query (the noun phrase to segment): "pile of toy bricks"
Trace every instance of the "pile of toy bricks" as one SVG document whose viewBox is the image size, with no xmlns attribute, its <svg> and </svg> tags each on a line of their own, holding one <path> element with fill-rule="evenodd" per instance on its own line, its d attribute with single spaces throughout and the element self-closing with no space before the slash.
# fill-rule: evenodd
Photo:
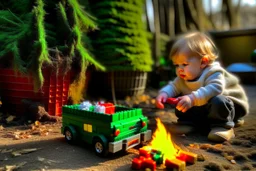
<svg viewBox="0 0 256 171">
<path fill-rule="evenodd" d="M 83 110 L 95 112 L 109 114 L 114 114 L 115 112 L 115 108 L 114 104 L 110 103 L 100 102 L 98 102 L 95 104 L 94 105 L 88 101 L 83 101 L 85 102 L 82 102 L 79 106 L 81 110 Z"/>
<path fill-rule="evenodd" d="M 142 148 L 139 149 L 139 156 L 133 159 L 132 164 L 132 169 L 139 170 L 146 169 L 150 169 L 151 171 L 155 171 L 158 164 L 159 165 L 164 164 L 166 169 L 169 170 L 181 171 L 185 170 L 186 164 L 186 163 L 193 164 L 197 161 L 197 154 L 195 154 L 190 152 L 179 150 L 176 156 L 175 156 L 171 159 L 165 159 L 165 161 L 163 163 L 164 158 L 164 154 L 160 151 L 158 150 L 150 149 L 142 147 Z"/>
</svg>

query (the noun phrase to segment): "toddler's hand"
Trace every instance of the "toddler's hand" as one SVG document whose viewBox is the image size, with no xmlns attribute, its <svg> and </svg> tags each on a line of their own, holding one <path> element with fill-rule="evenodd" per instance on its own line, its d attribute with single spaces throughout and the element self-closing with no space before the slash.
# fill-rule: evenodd
<svg viewBox="0 0 256 171">
<path fill-rule="evenodd" d="M 167 93 L 163 92 L 161 92 L 156 98 L 156 107 L 160 109 L 163 109 L 164 107 L 163 103 L 165 103 L 168 97 Z"/>
<path fill-rule="evenodd" d="M 191 98 L 187 95 L 183 96 L 178 97 L 179 101 L 176 107 L 177 109 L 178 110 L 184 113 L 185 112 L 192 107 L 193 107 L 193 101 L 192 103 Z"/>
</svg>

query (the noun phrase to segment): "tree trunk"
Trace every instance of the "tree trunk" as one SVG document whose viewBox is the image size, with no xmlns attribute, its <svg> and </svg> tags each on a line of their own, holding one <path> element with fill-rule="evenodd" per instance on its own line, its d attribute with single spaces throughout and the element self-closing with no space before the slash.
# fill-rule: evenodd
<svg viewBox="0 0 256 171">
<path fill-rule="evenodd" d="M 165 13 L 166 7 L 165 9 L 166 4 L 165 1 L 167 0 L 158 0 L 159 11 L 160 27 L 160 32 L 163 33 L 167 33 L 166 24 L 166 11 Z"/>
<path fill-rule="evenodd" d="M 227 8 L 223 8 L 226 9 L 225 13 L 227 17 L 229 25 L 231 29 L 234 28 L 238 28 L 239 26 L 239 21 L 238 16 L 239 18 L 238 12 L 239 14 L 240 2 L 241 4 L 240 0 L 238 4 L 236 8 L 232 3 L 232 0 L 223 0 L 223 5 Z"/>
<path fill-rule="evenodd" d="M 186 24 L 188 29 L 191 30 L 200 30 L 203 28 L 200 25 L 200 21 L 198 17 L 199 17 L 197 13 L 197 11 L 194 4 L 192 0 L 185 0 L 183 2 L 184 4 L 184 8 L 186 20 Z"/>
<path fill-rule="evenodd" d="M 175 36 L 175 17 L 174 4 L 174 0 L 167 0 L 168 4 L 167 2 L 167 16 L 168 30 L 168 34 L 172 40 Z"/>
<path fill-rule="evenodd" d="M 153 0 L 154 16 L 155 31 L 153 43 L 153 55 L 155 62 L 155 67 L 158 67 L 159 65 L 159 58 L 161 53 L 160 44 L 160 34 L 161 34 L 160 30 L 160 26 L 159 11 L 159 1 L 157 0 Z"/>
<path fill-rule="evenodd" d="M 174 0 L 175 14 L 175 32 L 176 34 L 183 33 L 187 31 L 186 25 L 186 21 L 184 13 L 184 9 L 183 2 L 182 0 Z"/>
</svg>

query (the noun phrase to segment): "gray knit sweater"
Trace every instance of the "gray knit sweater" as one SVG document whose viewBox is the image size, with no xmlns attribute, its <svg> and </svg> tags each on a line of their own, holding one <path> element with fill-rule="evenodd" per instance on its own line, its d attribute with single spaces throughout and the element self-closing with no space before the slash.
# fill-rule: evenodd
<svg viewBox="0 0 256 171">
<path fill-rule="evenodd" d="M 248 114 L 249 108 L 248 99 L 244 90 L 239 83 L 239 79 L 230 73 L 227 72 L 218 62 L 214 62 L 204 69 L 201 75 L 197 80 L 193 81 L 186 81 L 178 77 L 177 77 L 167 85 L 160 90 L 160 92 L 164 92 L 168 94 L 168 97 L 174 97 L 180 95 L 193 95 L 189 97 L 193 98 L 195 106 L 201 106 L 207 103 L 209 99 L 215 96 L 219 95 L 223 95 L 228 97 L 235 103 L 241 106 L 247 112 L 244 114 Z"/>
</svg>

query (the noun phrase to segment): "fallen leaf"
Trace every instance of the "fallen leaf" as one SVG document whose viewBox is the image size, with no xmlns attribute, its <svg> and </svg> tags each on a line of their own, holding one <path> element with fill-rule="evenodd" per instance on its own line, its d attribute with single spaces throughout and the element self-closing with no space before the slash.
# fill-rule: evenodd
<svg viewBox="0 0 256 171">
<path fill-rule="evenodd" d="M 38 127 L 40 124 L 40 122 L 39 121 L 35 121 L 34 125 Z"/>
<path fill-rule="evenodd" d="M 223 146 L 223 144 L 215 144 L 214 147 L 218 148 L 222 148 Z"/>
<path fill-rule="evenodd" d="M 23 154 L 25 154 L 37 151 L 38 150 L 40 149 L 37 148 L 33 148 L 29 149 L 24 149 L 12 152 L 12 154 L 14 157 L 19 156 Z"/>
<path fill-rule="evenodd" d="M 189 147 L 193 148 L 198 149 L 200 148 L 199 144 L 189 144 Z"/>
<path fill-rule="evenodd" d="M 9 123 L 15 119 L 15 116 L 11 115 L 10 116 L 6 118 L 6 122 Z"/>
<path fill-rule="evenodd" d="M 225 158 L 230 161 L 234 159 L 234 156 L 226 156 Z"/>
<path fill-rule="evenodd" d="M 22 162 L 16 165 L 6 165 L 5 167 L 5 171 L 13 171 L 18 169 L 25 165 L 27 162 Z"/>
<path fill-rule="evenodd" d="M 12 137 L 16 140 L 17 140 L 21 139 L 19 135 L 18 134 L 14 134 L 14 137 Z"/>
<path fill-rule="evenodd" d="M 38 156 L 38 161 L 42 162 L 45 161 L 45 158 L 39 157 Z"/>
<path fill-rule="evenodd" d="M 8 153 L 13 151 L 13 149 L 3 149 L 2 148 L 1 153 Z"/>
<path fill-rule="evenodd" d="M 38 161 L 43 162 L 43 163 L 51 165 L 53 163 L 61 163 L 53 160 L 46 159 L 42 157 L 38 157 Z"/>
<path fill-rule="evenodd" d="M 201 144 L 200 147 L 200 149 L 208 149 L 212 147 L 212 145 L 210 144 Z"/>
<path fill-rule="evenodd" d="M 233 164 L 236 164 L 236 161 L 234 160 L 229 161 Z"/>
<path fill-rule="evenodd" d="M 12 171 L 18 168 L 17 167 L 16 165 L 6 165 L 4 169 L 4 171 Z"/>
</svg>

